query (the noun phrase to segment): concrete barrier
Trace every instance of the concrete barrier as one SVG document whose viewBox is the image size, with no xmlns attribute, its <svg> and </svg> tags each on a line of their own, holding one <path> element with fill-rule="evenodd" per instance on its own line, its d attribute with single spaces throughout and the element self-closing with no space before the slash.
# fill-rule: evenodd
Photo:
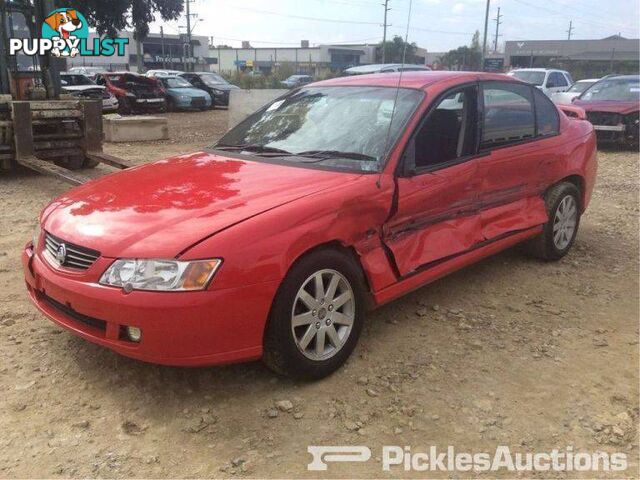
<svg viewBox="0 0 640 480">
<path fill-rule="evenodd" d="M 168 125 L 167 118 L 146 116 L 128 116 L 124 117 L 119 115 L 105 115 L 103 118 L 103 126 L 106 142 L 131 142 L 144 141 L 163 140 L 169 138 Z"/>
<path fill-rule="evenodd" d="M 228 124 L 229 129 L 235 126 L 251 114 L 273 100 L 287 93 L 287 89 L 255 89 L 251 90 L 231 90 L 230 93 Z"/>
</svg>

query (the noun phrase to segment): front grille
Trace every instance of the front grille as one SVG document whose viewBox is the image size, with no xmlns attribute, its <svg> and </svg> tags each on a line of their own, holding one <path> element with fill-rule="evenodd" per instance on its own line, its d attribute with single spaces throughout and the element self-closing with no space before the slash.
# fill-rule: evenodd
<svg viewBox="0 0 640 480">
<path fill-rule="evenodd" d="M 105 332 L 107 328 L 107 322 L 102 320 L 84 315 L 77 312 L 70 307 L 60 303 L 48 296 L 42 292 L 37 292 L 37 297 L 56 310 L 68 317 L 92 328 Z"/>
<path fill-rule="evenodd" d="M 64 244 L 66 252 L 65 260 L 60 265 L 64 267 L 81 270 L 86 270 L 100 257 L 100 252 L 76 245 L 67 242 L 52 235 L 48 231 L 45 234 L 45 246 L 46 250 L 53 258 L 57 260 L 57 255 L 61 245 Z"/>
<path fill-rule="evenodd" d="M 203 107 L 206 105 L 206 101 L 204 97 L 196 97 L 191 99 L 191 105 L 195 107 Z"/>
<path fill-rule="evenodd" d="M 587 117 L 590 123 L 594 125 L 605 126 L 614 126 L 619 125 L 622 121 L 622 117 L 620 114 L 607 112 L 596 112 L 588 112 Z"/>
</svg>

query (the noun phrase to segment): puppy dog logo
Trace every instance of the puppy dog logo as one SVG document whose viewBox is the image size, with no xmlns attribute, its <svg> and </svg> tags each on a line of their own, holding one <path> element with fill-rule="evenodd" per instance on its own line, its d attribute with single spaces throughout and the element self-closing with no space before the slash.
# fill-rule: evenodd
<svg viewBox="0 0 640 480">
<path fill-rule="evenodd" d="M 54 48 L 51 49 L 51 54 L 57 57 L 74 57 L 80 53 L 80 38 L 88 38 L 88 26 L 85 18 L 76 9 L 59 9 L 52 12 L 45 20 L 42 27 L 42 37 L 50 39 L 54 41 Z"/>
</svg>

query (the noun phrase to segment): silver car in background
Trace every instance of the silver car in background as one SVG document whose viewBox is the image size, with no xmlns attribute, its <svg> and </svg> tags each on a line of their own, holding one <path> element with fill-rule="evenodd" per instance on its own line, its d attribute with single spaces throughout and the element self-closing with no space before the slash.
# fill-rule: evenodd
<svg viewBox="0 0 640 480">
<path fill-rule="evenodd" d="M 562 105 L 567 105 L 572 103 L 575 98 L 576 98 L 592 85 L 596 83 L 600 79 L 584 79 L 576 82 L 565 92 L 558 92 L 551 95 L 551 99 L 555 104 Z"/>
</svg>

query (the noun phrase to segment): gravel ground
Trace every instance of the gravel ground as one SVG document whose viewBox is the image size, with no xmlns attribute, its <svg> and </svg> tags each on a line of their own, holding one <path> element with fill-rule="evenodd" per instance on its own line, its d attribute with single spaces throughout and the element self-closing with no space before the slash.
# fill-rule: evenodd
<svg viewBox="0 0 640 480">
<path fill-rule="evenodd" d="M 539 263 L 513 249 L 445 278 L 371 314 L 355 354 L 342 371 L 318 383 L 297 383 L 275 376 L 258 362 L 218 368 L 184 369 L 153 366 L 129 360 L 68 334 L 37 313 L 27 299 L 20 266 L 20 249 L 31 236 L 37 214 L 49 200 L 67 190 L 68 185 L 26 171 L 0 176 L 0 449 L 0 477 L 319 477 L 425 476 L 398 469 L 383 473 L 379 459 L 382 445 L 411 446 L 414 452 L 454 445 L 457 451 L 491 452 L 500 444 L 522 452 L 547 451 L 572 445 L 575 451 L 622 451 L 629 456 L 630 469 L 621 476 L 638 479 L 639 306 L 638 237 L 638 155 L 632 152 L 601 152 L 599 182 L 573 252 L 560 263 Z M 171 141 L 106 146 L 106 151 L 141 163 L 197 149 L 210 143 L 226 130 L 226 112 L 169 114 Z M 368 445 L 374 457 L 365 464 L 332 464 L 325 474 L 307 472 L 307 445 Z M 555 476 L 570 478 L 595 476 L 572 472 Z M 101 175 L 111 170 L 100 166 L 91 175 Z M 455 473 L 429 473 L 446 478 Z"/>
</svg>

